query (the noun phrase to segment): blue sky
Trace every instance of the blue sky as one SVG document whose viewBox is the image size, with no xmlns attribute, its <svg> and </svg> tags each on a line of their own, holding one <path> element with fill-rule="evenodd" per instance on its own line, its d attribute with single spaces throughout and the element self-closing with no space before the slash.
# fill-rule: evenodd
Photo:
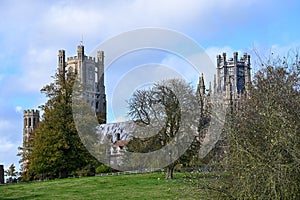
<svg viewBox="0 0 300 200">
<path fill-rule="evenodd" d="M 39 91 L 43 86 L 51 81 L 51 77 L 55 72 L 57 65 L 57 53 L 59 49 L 65 49 L 67 56 L 74 56 L 83 34 L 86 55 L 102 42 L 113 36 L 129 30 L 146 27 L 154 27 L 165 28 L 177 31 L 191 38 L 204 48 L 214 61 L 215 55 L 224 52 L 232 55 L 233 51 L 253 53 L 253 48 L 262 52 L 275 52 L 281 55 L 291 49 L 299 47 L 300 41 L 299 11 L 300 3 L 296 0 L 281 1 L 277 0 L 246 0 L 242 1 L 236 0 L 165 0 L 91 1 L 32 1 L 2 0 L 0 4 L 0 102 L 0 164 L 4 164 L 6 168 L 13 162 L 18 166 L 17 147 L 22 145 L 23 109 L 36 108 L 45 102 L 45 98 Z M 151 62 L 153 60 L 164 65 L 177 66 L 180 72 L 180 66 L 186 65 L 170 54 L 159 52 L 145 52 L 142 56 L 137 52 L 135 58 L 139 58 L 138 62 L 131 62 L 131 67 Z M 116 78 L 122 77 L 122 73 L 117 74 L 115 69 L 127 62 L 125 58 L 119 60 L 106 76 L 108 98 L 111 98 Z M 145 53 L 149 53 L 147 58 Z"/>
</svg>

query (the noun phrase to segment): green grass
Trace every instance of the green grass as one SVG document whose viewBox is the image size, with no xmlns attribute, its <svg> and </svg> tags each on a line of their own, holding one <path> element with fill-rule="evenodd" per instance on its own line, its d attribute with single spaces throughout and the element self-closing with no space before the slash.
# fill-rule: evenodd
<svg viewBox="0 0 300 200">
<path fill-rule="evenodd" d="M 183 180 L 182 174 L 177 174 L 174 176 L 179 177 L 172 180 L 164 180 L 164 175 L 160 173 L 152 173 L 150 174 L 140 174 L 115 176 L 95 177 L 74 178 L 62 179 L 47 181 L 26 183 L 22 183 L 13 185 L 8 185 L 0 186 L 0 199 L 15 199 L 17 200 L 26 199 L 30 200 L 35 199 L 61 199 L 65 200 L 72 199 L 127 199 L 140 199 L 138 200 L 147 199 L 211 199 L 198 193 L 196 195 L 191 192 L 191 185 L 186 185 Z"/>
</svg>

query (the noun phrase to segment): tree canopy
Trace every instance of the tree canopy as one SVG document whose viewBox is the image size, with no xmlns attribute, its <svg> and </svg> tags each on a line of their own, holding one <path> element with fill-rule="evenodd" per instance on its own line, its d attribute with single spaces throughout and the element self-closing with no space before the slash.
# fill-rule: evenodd
<svg viewBox="0 0 300 200">
<path fill-rule="evenodd" d="M 300 158 L 299 154 L 300 150 L 300 104 L 299 71 L 279 66 L 267 66 L 255 75 L 251 92 L 250 98 L 245 100 L 236 112 L 233 118 L 230 129 L 228 133 L 230 150 L 229 159 L 229 168 L 232 174 L 232 184 L 236 186 L 229 190 L 236 198 L 245 199 L 245 198 L 258 199 L 299 199 L 300 189 L 299 185 L 300 181 Z"/>
<path fill-rule="evenodd" d="M 59 74 L 56 74 L 54 78 L 54 82 L 42 88 L 41 92 L 45 94 L 48 99 L 45 105 L 41 107 L 43 111 L 43 119 L 37 128 L 33 131 L 32 136 L 31 145 L 33 148 L 29 155 L 28 178 L 41 179 L 62 178 L 71 175 L 76 175 L 86 168 L 95 168 L 99 163 L 91 156 L 82 143 L 76 129 L 72 113 L 72 89 L 76 75 L 70 73 L 66 78 Z"/>
<path fill-rule="evenodd" d="M 222 199 L 226 198 L 233 199 L 299 199 L 300 189 L 300 137 L 300 64 L 297 52 L 294 56 L 286 57 L 275 57 L 272 55 L 265 60 L 260 58 L 260 70 L 255 73 L 252 83 L 249 87 L 249 94 L 237 100 L 237 105 L 232 109 L 228 115 L 224 131 L 226 138 L 226 143 L 227 147 L 222 162 L 217 164 L 226 170 L 217 172 L 218 184 L 202 183 L 198 181 L 193 182 L 203 189 L 219 191 Z"/>
<path fill-rule="evenodd" d="M 173 178 L 173 172 L 175 164 L 182 162 L 187 163 L 192 157 L 199 150 L 200 146 L 199 134 L 198 130 L 200 126 L 199 118 L 200 110 L 200 106 L 192 87 L 181 79 L 172 79 L 163 82 L 157 83 L 151 88 L 147 90 L 139 90 L 135 92 L 129 102 L 129 114 L 136 123 L 142 126 L 147 126 L 152 125 L 151 132 L 143 138 L 135 137 L 128 143 L 128 150 L 131 151 L 145 153 L 151 152 L 162 148 L 169 144 L 172 141 L 179 141 L 181 137 L 185 134 L 192 134 L 194 139 L 190 146 L 189 150 L 185 152 L 174 152 L 174 149 L 170 151 L 168 156 L 161 159 L 169 159 L 173 154 L 180 155 L 178 159 L 168 165 L 167 170 L 166 178 L 169 179 Z M 180 142 L 176 146 L 176 151 L 182 151 L 181 144 Z"/>
</svg>

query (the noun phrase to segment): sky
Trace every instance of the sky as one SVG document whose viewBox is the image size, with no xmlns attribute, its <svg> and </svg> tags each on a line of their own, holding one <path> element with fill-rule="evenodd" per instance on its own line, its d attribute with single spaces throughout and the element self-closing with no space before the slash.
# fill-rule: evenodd
<svg viewBox="0 0 300 200">
<path fill-rule="evenodd" d="M 118 0 L 106 1 L 102 0 L 92 1 L 82 0 L 68 1 L 0 0 L 0 138 L 0 163 L 7 168 L 13 163 L 19 168 L 18 146 L 22 146 L 23 114 L 23 109 L 36 109 L 46 101 L 45 96 L 39 92 L 41 88 L 52 81 L 51 77 L 56 72 L 58 49 L 65 49 L 67 57 L 76 55 L 77 46 L 83 40 L 86 56 L 93 52 L 101 43 L 122 33 L 136 29 L 153 27 L 162 29 L 173 30 L 190 38 L 202 47 L 215 64 L 216 55 L 226 51 L 229 56 L 236 50 L 240 55 L 245 52 L 249 53 L 255 61 L 254 49 L 262 53 L 274 52 L 282 55 L 291 49 L 299 48 L 300 42 L 299 10 L 300 4 L 299 0 L 288 0 L 284 1 L 276 0 L 213 0 L 209 1 L 201 0 Z M 194 84 L 199 76 L 186 69 L 190 66 L 186 62 L 171 53 L 157 50 L 145 50 L 130 53 L 121 57 L 110 66 L 105 74 L 105 81 L 109 110 L 114 104 L 123 106 L 124 99 L 116 100 L 115 96 L 123 96 L 117 93 L 127 88 L 125 82 L 131 79 L 126 78 L 126 73 L 133 72 L 135 79 L 143 79 L 151 74 L 170 74 L 164 70 L 175 67 L 175 71 L 188 77 Z M 111 122 L 122 116 L 115 110 L 115 116 L 110 113 L 109 120 Z M 138 71 L 139 66 L 144 66 L 150 70 L 145 74 Z M 211 68 L 203 71 L 212 74 L 215 69 Z M 156 63 L 155 68 L 148 63 Z M 162 70 L 158 66 L 165 66 Z M 119 66 L 125 66 L 122 70 Z M 144 88 L 145 84 L 139 85 Z M 252 66 L 254 70 L 257 66 Z"/>
</svg>

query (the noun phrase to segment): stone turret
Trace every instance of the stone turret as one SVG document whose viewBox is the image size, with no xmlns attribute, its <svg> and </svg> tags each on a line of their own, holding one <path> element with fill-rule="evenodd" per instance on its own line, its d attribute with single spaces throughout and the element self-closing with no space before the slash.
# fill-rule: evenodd
<svg viewBox="0 0 300 200">
<path fill-rule="evenodd" d="M 199 81 L 197 91 L 197 95 L 201 97 L 203 97 L 205 94 L 205 89 L 204 76 L 202 72 L 202 76 L 199 77 Z"/>
<path fill-rule="evenodd" d="M 77 48 L 78 60 L 83 61 L 84 59 L 84 46 L 82 45 L 81 45 L 77 46 Z"/>
<path fill-rule="evenodd" d="M 245 66 L 245 87 L 246 93 L 249 93 L 249 86 L 251 83 L 251 70 L 250 55 L 247 55 L 245 52 L 244 56 Z"/>
<path fill-rule="evenodd" d="M 29 141 L 30 135 L 34 129 L 36 129 L 37 126 L 40 121 L 40 117 L 39 112 L 38 110 L 33 110 L 33 109 L 31 110 L 24 110 L 24 114 L 23 117 L 24 121 L 23 134 L 23 147 L 28 147 L 28 143 Z"/>
<path fill-rule="evenodd" d="M 98 69 L 97 74 L 98 77 L 97 88 L 99 92 L 99 94 L 96 102 L 95 109 L 98 114 L 105 123 L 107 119 L 106 106 L 106 96 L 105 92 L 104 75 L 105 77 L 104 70 L 104 51 L 98 51 L 97 54 L 97 65 Z"/>
<path fill-rule="evenodd" d="M 214 87 L 213 94 L 215 95 L 217 91 L 217 86 L 216 75 L 214 75 L 214 84 L 213 89 Z"/>
<path fill-rule="evenodd" d="M 249 92 L 249 86 L 251 83 L 251 69 L 250 56 L 246 52 L 239 60 L 238 56 L 238 52 L 234 52 L 232 58 L 227 58 L 226 53 L 216 56 L 217 64 L 217 73 L 214 77 L 213 88 L 213 92 L 210 84 L 209 87 L 208 94 L 205 94 L 205 89 L 203 73 L 199 78 L 199 81 L 196 93 L 199 99 L 199 95 L 202 101 L 208 103 L 206 102 L 210 101 L 208 97 L 212 94 L 216 95 L 221 96 L 227 105 L 235 105 L 236 101 L 243 96 L 246 96 Z"/>
<path fill-rule="evenodd" d="M 31 110 L 27 109 L 29 110 L 24 110 L 23 115 L 24 122 L 23 127 L 23 154 L 27 154 L 28 150 L 32 148 L 33 147 L 29 144 L 29 140 L 32 133 L 37 127 L 40 121 L 40 115 L 38 110 Z M 23 159 L 22 172 L 25 173 L 27 169 L 28 161 L 24 160 Z"/>
<path fill-rule="evenodd" d="M 65 51 L 63 50 L 59 50 L 58 55 L 58 65 L 59 73 L 65 74 Z"/>
</svg>

